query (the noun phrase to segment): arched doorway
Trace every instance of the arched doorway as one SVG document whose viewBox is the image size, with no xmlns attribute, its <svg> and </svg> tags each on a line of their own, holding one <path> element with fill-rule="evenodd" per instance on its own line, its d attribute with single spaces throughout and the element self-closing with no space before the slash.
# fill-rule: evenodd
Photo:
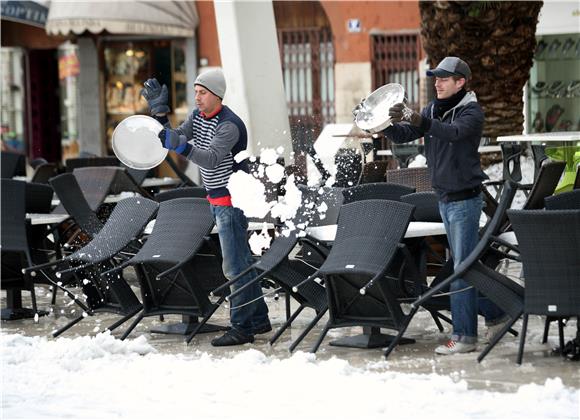
<svg viewBox="0 0 580 420">
<path fill-rule="evenodd" d="M 273 1 L 277 29 L 281 63 L 294 150 L 296 163 L 300 166 L 305 152 L 312 144 L 326 124 L 335 122 L 334 71 L 335 57 L 331 25 L 319 1 Z"/>
</svg>

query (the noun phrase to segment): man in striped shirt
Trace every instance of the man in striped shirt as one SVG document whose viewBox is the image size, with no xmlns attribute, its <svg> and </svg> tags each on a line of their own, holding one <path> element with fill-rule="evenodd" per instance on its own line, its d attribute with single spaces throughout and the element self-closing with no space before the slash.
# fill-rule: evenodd
<svg viewBox="0 0 580 420">
<path fill-rule="evenodd" d="M 165 85 L 160 86 L 156 79 L 150 79 L 145 82 L 142 94 L 148 101 L 151 114 L 166 127 L 159 134 L 163 147 L 181 154 L 200 167 L 201 175 L 216 223 L 222 252 L 224 276 L 231 280 L 253 263 L 247 240 L 248 221 L 240 209 L 232 206 L 231 197 L 227 187 L 230 176 L 238 170 L 248 172 L 247 159 L 237 163 L 233 158 L 247 147 L 247 131 L 244 123 L 235 113 L 222 103 L 226 87 L 225 79 L 221 69 L 213 69 L 200 74 L 195 81 L 195 96 L 196 108 L 178 128 L 172 129 L 166 115 L 170 110 L 168 104 L 168 93 Z M 261 334 L 271 331 L 267 305 L 264 301 L 259 283 L 257 282 L 230 300 L 230 312 L 231 328 L 222 336 L 211 341 L 213 346 L 230 346 L 254 342 L 254 334 Z M 255 277 L 255 273 L 251 272 L 243 276 L 232 286 L 233 291 L 241 287 Z"/>
</svg>

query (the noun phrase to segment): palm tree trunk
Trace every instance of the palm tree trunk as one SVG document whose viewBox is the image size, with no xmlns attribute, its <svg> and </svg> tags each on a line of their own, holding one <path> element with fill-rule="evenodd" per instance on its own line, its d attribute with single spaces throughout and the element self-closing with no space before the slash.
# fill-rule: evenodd
<svg viewBox="0 0 580 420">
<path fill-rule="evenodd" d="M 524 120 L 523 97 L 523 88 L 528 80 L 536 45 L 535 33 L 539 12 L 544 2 L 526 1 L 486 2 L 455 1 L 420 1 L 422 44 L 427 54 L 429 65 L 433 67 L 446 56 L 458 56 L 468 63 L 472 71 L 472 79 L 469 83 L 470 88 L 476 92 L 478 99 L 484 110 L 486 117 L 483 135 L 489 137 L 522 133 Z"/>
</svg>

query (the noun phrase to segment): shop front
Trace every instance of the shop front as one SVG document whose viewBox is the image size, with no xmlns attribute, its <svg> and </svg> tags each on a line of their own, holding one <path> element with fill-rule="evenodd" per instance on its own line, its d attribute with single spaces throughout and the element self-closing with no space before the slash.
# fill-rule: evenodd
<svg viewBox="0 0 580 420">
<path fill-rule="evenodd" d="M 527 107 L 526 124 L 527 133 L 535 133 L 569 131 L 580 131 L 580 8 L 577 2 L 545 2 L 542 8 L 537 28 L 537 45 L 526 96 Z"/>
<path fill-rule="evenodd" d="M 70 3 L 52 2 L 46 26 L 48 34 L 65 35 L 70 40 L 59 48 L 59 74 L 62 96 L 61 105 L 63 133 L 62 140 L 64 158 L 82 155 L 109 155 L 113 153 L 110 142 L 113 130 L 120 121 L 131 115 L 148 113 L 147 104 L 140 94 L 144 81 L 153 76 L 170 88 L 171 123 L 177 124 L 184 120 L 193 101 L 193 97 L 188 97 L 188 86 L 192 87 L 196 71 L 195 30 L 197 23 L 197 14 L 194 2 L 167 2 L 156 4 L 144 2 L 84 3 Z"/>
</svg>

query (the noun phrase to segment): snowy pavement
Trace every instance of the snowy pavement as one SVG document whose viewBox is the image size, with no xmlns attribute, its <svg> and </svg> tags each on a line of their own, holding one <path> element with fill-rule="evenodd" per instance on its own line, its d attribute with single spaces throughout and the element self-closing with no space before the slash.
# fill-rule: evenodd
<svg viewBox="0 0 580 420">
<path fill-rule="evenodd" d="M 577 364 L 552 355 L 549 349 L 557 343 L 557 329 L 552 327 L 548 345 L 540 344 L 543 322 L 540 317 L 531 317 L 523 366 L 515 365 L 518 339 L 508 336 L 478 365 L 475 353 L 446 357 L 433 355 L 433 348 L 447 337 L 439 332 L 426 312 L 420 313 L 412 323 L 407 336 L 417 339 L 417 343 L 399 347 L 385 362 L 381 349 L 361 350 L 329 346 L 329 340 L 361 332 L 358 328 L 332 330 L 316 356 L 307 352 L 321 330 L 318 326 L 292 356 L 286 349 L 313 315 L 305 310 L 292 327 L 273 348 L 267 343 L 269 335 L 258 336 L 256 342 L 235 348 L 217 349 L 208 344 L 217 333 L 200 334 L 188 347 L 182 337 L 151 334 L 149 329 L 162 323 L 155 317 L 145 319 L 125 342 L 118 339 L 125 327 L 111 335 L 94 333 L 117 318 L 111 314 L 87 318 L 57 339 L 50 338 L 50 332 L 73 317 L 73 306 L 65 306 L 68 299 L 59 295 L 56 310 L 36 323 L 32 320 L 3 322 L 1 340 L 2 378 L 2 418 L 73 418 L 77 419 L 110 418 L 174 418 L 225 419 L 230 418 L 275 419 L 336 419 L 404 417 L 433 418 L 448 417 L 451 410 L 457 418 L 579 418 L 580 375 Z M 284 301 L 268 297 L 273 327 L 280 326 L 284 319 Z M 211 322 L 227 325 L 227 310 L 220 308 Z M 41 307 L 47 307 L 50 295 L 45 288 L 37 288 Z M 575 323 L 565 329 L 569 337 L 575 330 Z M 180 319 L 167 317 L 166 323 Z"/>
</svg>

